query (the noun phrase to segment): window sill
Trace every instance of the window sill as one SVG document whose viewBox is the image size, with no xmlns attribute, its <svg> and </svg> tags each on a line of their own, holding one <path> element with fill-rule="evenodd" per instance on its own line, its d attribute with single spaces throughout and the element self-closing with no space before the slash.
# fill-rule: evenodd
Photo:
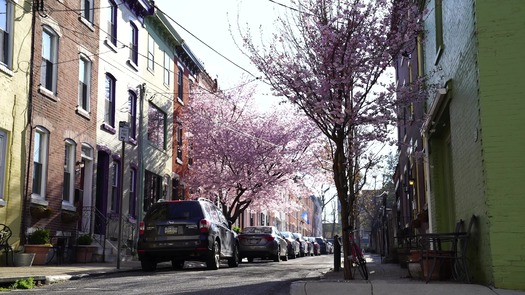
<svg viewBox="0 0 525 295">
<path fill-rule="evenodd" d="M 0 207 L 4 207 L 8 204 L 7 203 L 5 200 L 1 199 L 0 200 Z"/>
<path fill-rule="evenodd" d="M 128 143 L 133 145 L 137 145 L 137 140 L 135 138 L 131 138 L 131 136 L 128 141 Z"/>
<path fill-rule="evenodd" d="M 13 77 L 14 73 L 10 70 L 6 64 L 0 64 L 0 71 L 5 74 L 11 77 Z"/>
<path fill-rule="evenodd" d="M 79 106 L 76 107 L 76 112 L 78 115 L 83 117 L 89 120 L 91 120 L 91 117 L 90 112 L 84 109 Z"/>
<path fill-rule="evenodd" d="M 114 52 L 116 53 L 117 52 L 117 48 L 116 45 L 115 45 L 108 40 L 108 39 L 107 37 L 104 41 L 104 44 L 108 47 Z"/>
<path fill-rule="evenodd" d="M 60 100 L 59 99 L 56 95 L 54 95 L 52 91 L 49 90 L 41 85 L 39 85 L 38 92 L 44 96 L 56 102 Z"/>
<path fill-rule="evenodd" d="M 138 65 L 133 61 L 129 59 L 126 62 L 128 65 L 129 66 L 134 70 L 137 72 L 138 72 L 139 68 L 138 70 Z"/>
<path fill-rule="evenodd" d="M 62 201 L 61 209 L 67 211 L 76 212 L 76 207 L 70 203 L 65 201 Z"/>
<path fill-rule="evenodd" d="M 85 18 L 81 15 L 80 14 L 79 19 L 86 27 L 87 27 L 92 31 L 94 32 L 95 30 L 93 23 Z"/>
<path fill-rule="evenodd" d="M 48 201 L 41 197 L 40 195 L 32 194 L 31 197 L 31 204 L 34 204 L 44 206 L 48 206 Z"/>
<path fill-rule="evenodd" d="M 108 132 L 109 133 L 114 134 L 116 133 L 116 129 L 108 124 L 109 123 L 104 122 L 103 124 L 102 122 L 101 129 Z"/>
<path fill-rule="evenodd" d="M 178 158 L 177 157 L 176 162 L 177 164 L 182 165 L 183 165 L 183 163 L 182 159 Z"/>
<path fill-rule="evenodd" d="M 183 99 L 179 97 L 177 97 L 177 100 L 180 105 L 184 106 L 185 105 Z"/>
</svg>

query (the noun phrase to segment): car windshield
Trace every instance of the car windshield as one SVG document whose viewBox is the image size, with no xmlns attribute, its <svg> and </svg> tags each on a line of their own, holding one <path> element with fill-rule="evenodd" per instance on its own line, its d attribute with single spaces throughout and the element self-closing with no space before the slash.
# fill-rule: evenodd
<svg viewBox="0 0 525 295">
<path fill-rule="evenodd" d="M 178 220 L 191 221 L 197 221 L 204 218 L 203 213 L 200 206 L 198 202 L 188 201 L 189 202 L 168 202 L 155 204 L 144 218 L 145 222 L 158 221 Z"/>
<path fill-rule="evenodd" d="M 272 228 L 270 227 L 246 227 L 248 228 L 244 228 L 243 233 L 258 234 L 271 234 L 272 232 Z"/>
<path fill-rule="evenodd" d="M 281 232 L 282 235 L 286 238 L 292 238 L 291 233 L 289 232 Z"/>
</svg>

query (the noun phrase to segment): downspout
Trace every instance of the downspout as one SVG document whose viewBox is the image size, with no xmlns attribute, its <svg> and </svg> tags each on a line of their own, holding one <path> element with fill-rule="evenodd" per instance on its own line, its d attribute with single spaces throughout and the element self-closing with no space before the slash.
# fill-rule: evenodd
<svg viewBox="0 0 525 295">
<path fill-rule="evenodd" d="M 139 127 L 138 134 L 139 132 L 138 152 L 139 156 L 138 157 L 138 168 L 139 166 L 138 177 L 138 220 L 139 222 L 143 220 L 144 188 L 144 163 L 143 158 L 144 150 L 143 127 L 143 115 L 145 92 L 145 82 L 139 86 L 140 91 L 139 100 Z M 138 240 L 138 234 L 137 236 L 137 242 Z"/>
<path fill-rule="evenodd" d="M 32 15 L 31 30 L 31 36 L 32 34 L 31 43 L 30 65 L 29 80 L 29 90 L 28 103 L 27 114 L 29 130 L 29 135 L 28 148 L 26 151 L 26 156 L 24 160 L 27 162 L 26 170 L 25 185 L 22 206 L 22 214 L 21 225 L 20 238 L 21 244 L 25 244 L 26 238 L 26 231 L 25 229 L 29 223 L 27 211 L 29 206 L 30 197 L 29 192 L 29 184 L 30 168 L 31 162 L 28 158 L 30 157 L 30 152 L 32 148 L 33 133 L 32 116 L 32 111 L 33 107 L 32 103 L 33 99 L 34 62 L 34 55 L 35 31 L 36 17 L 35 8 L 33 7 Z M 27 132 L 27 125 L 26 130 Z"/>
</svg>

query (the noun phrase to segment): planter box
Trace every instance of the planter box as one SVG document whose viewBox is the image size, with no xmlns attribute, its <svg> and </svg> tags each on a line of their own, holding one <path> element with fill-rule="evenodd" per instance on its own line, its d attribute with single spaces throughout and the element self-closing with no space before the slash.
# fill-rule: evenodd
<svg viewBox="0 0 525 295">
<path fill-rule="evenodd" d="M 32 266 L 36 253 L 15 253 L 13 258 L 14 266 L 20 266 L 18 267 L 28 266 Z"/>
<path fill-rule="evenodd" d="M 96 251 L 98 247 L 95 245 L 87 245 L 85 246 L 76 246 L 76 262 L 81 263 L 85 263 L 92 262 L 93 260 L 93 255 Z"/>
<path fill-rule="evenodd" d="M 27 253 L 34 253 L 36 254 L 34 259 L 33 264 L 38 265 L 45 265 L 47 261 L 48 257 L 49 254 L 52 247 L 49 245 L 34 245 L 28 244 L 24 246 L 24 252 Z"/>
</svg>

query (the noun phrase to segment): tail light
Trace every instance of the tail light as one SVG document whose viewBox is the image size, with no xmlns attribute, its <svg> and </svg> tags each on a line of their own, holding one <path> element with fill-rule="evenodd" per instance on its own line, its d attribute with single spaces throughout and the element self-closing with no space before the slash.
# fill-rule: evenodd
<svg viewBox="0 0 525 295">
<path fill-rule="evenodd" d="M 140 221 L 139 226 L 139 235 L 143 235 L 145 231 L 145 226 L 144 221 Z"/>
<path fill-rule="evenodd" d="M 211 222 L 205 219 L 201 219 L 199 223 L 199 229 L 201 233 L 208 233 L 211 226 Z"/>
<path fill-rule="evenodd" d="M 268 241 L 273 241 L 275 238 L 272 236 L 265 236 L 264 238 Z"/>
</svg>

